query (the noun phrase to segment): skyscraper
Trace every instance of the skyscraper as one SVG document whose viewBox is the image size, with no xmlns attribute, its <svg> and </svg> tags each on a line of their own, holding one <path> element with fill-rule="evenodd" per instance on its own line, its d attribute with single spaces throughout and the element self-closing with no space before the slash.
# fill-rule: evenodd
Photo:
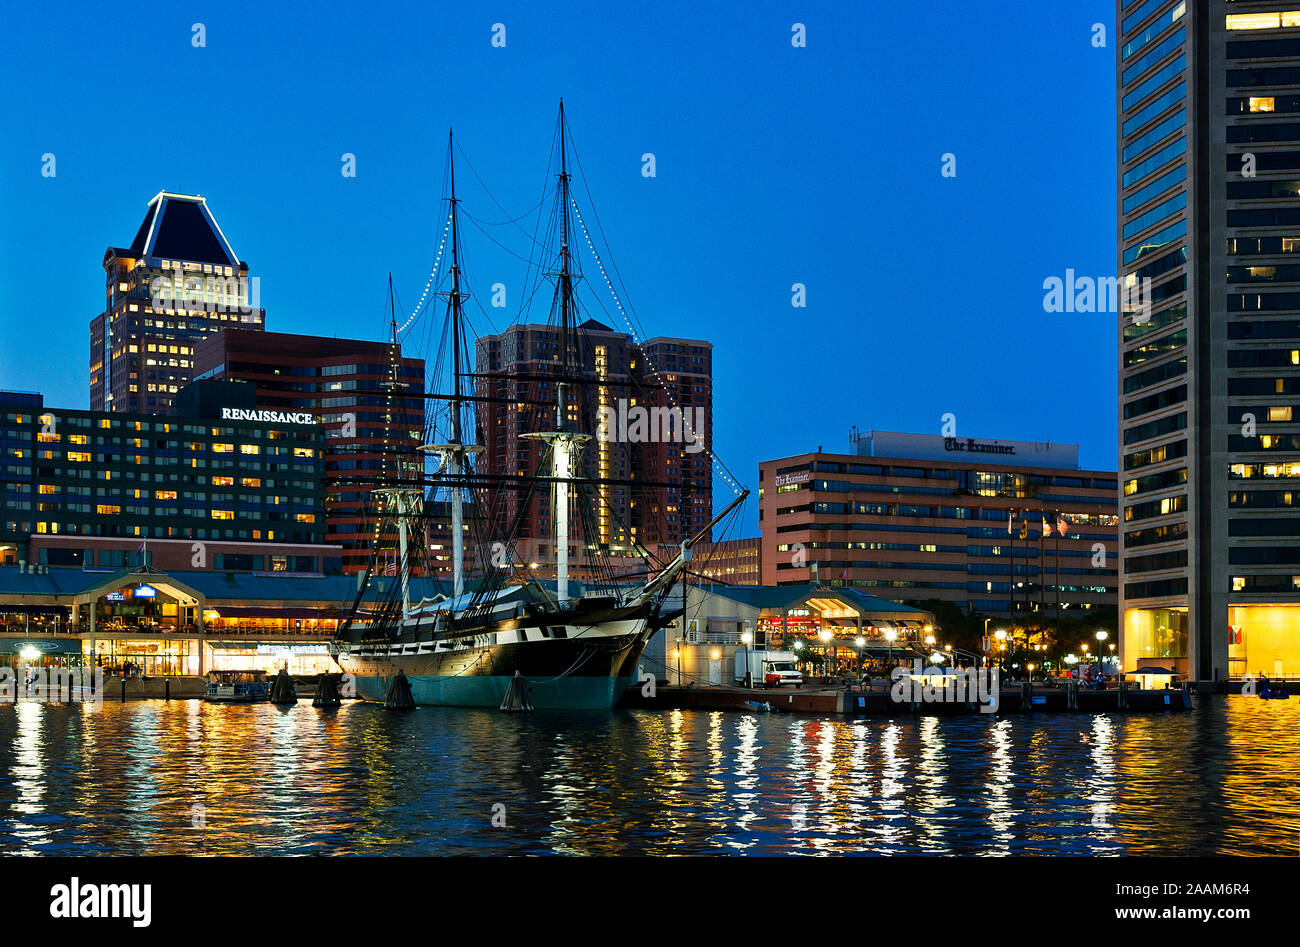
<svg viewBox="0 0 1300 947">
<path fill-rule="evenodd" d="M 176 393 L 191 379 L 195 343 L 231 325 L 260 330 L 264 325 L 264 312 L 256 305 L 259 294 L 246 264 L 238 259 L 202 196 L 160 192 L 150 202 L 145 216 L 129 248 L 108 247 L 103 260 L 106 277 L 106 301 L 104 311 L 90 322 L 90 402 L 92 410 L 152 413 L 170 413 Z"/>
<path fill-rule="evenodd" d="M 1207 0 L 1117 0 L 1119 273 L 1126 287 L 1149 286 L 1140 306 L 1121 307 L 1119 319 L 1122 652 L 1126 667 L 1164 664 L 1202 680 L 1300 671 L 1300 365 L 1300 118 L 1300 110 L 1300 3 L 1211 2 Z"/>
<path fill-rule="evenodd" d="M 632 556 L 637 545 L 653 550 L 658 544 L 675 544 L 707 524 L 712 514 L 712 344 L 695 339 L 655 338 L 643 343 L 590 319 L 578 327 L 571 357 L 575 372 L 589 381 L 571 385 L 570 417 L 580 431 L 594 435 L 585 448 L 579 469 L 583 475 L 612 482 L 595 487 L 599 500 L 572 498 L 571 531 L 573 563 L 580 568 L 584 550 L 595 543 L 612 556 Z M 485 450 L 478 459 L 478 473 L 526 477 L 536 473 L 544 448 L 536 441 L 518 437 L 525 431 L 545 429 L 543 418 L 554 416 L 554 383 L 549 380 L 559 359 L 560 331 L 556 326 L 527 324 L 477 340 L 477 395 L 493 399 L 476 403 L 478 437 Z M 539 573 L 555 560 L 549 493 L 544 487 L 532 493 L 499 490 L 497 510 L 485 511 L 503 537 L 518 522 L 516 548 L 521 561 L 537 564 Z M 676 408 L 686 420 L 685 436 L 666 435 L 664 426 L 650 423 Z M 601 435 L 601 417 L 608 422 Z M 638 428 L 638 416 L 648 423 Z"/>
</svg>

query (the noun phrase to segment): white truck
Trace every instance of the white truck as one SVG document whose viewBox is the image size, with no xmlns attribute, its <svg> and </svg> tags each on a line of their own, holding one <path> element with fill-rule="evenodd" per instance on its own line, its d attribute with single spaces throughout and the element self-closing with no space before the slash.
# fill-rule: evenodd
<svg viewBox="0 0 1300 947">
<path fill-rule="evenodd" d="M 793 652 L 783 651 L 742 649 L 735 651 L 735 679 L 737 683 L 747 687 L 778 687 L 784 684 L 791 684 L 799 688 L 803 683 L 802 675 L 796 668 L 797 657 Z"/>
</svg>

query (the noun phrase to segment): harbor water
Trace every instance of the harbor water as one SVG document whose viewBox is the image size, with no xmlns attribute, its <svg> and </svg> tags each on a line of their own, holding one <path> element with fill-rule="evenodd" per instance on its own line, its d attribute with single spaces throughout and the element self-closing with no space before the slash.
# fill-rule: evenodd
<svg viewBox="0 0 1300 947">
<path fill-rule="evenodd" d="M 0 705 L 0 851 L 37 855 L 164 854 L 598 854 L 1007 854 L 1296 855 L 1300 838 L 1300 703 L 1214 695 L 1183 714 L 827 718 L 769 713 L 625 710 L 617 712 L 505 714 L 494 711 L 427 708 L 396 714 L 374 704 L 350 703 L 336 710 L 258 705 L 210 705 L 197 700 L 106 703 L 101 708 L 28 702 Z"/>
</svg>

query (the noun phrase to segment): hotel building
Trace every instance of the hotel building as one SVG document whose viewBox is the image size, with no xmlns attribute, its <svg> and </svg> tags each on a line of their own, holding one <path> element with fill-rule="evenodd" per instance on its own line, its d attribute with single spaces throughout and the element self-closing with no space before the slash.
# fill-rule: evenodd
<svg viewBox="0 0 1300 947">
<path fill-rule="evenodd" d="M 1151 286 L 1143 306 L 1119 313 L 1119 406 L 1122 534 L 1121 651 L 1126 668 L 1164 664 L 1198 680 L 1236 678 L 1247 672 L 1300 674 L 1300 354 L 1300 63 L 1300 3 L 1119 0 L 1116 56 L 1119 273 L 1126 286 Z"/>
<path fill-rule="evenodd" d="M 712 344 L 697 339 L 655 338 L 639 344 L 631 337 L 590 319 L 578 327 L 571 357 L 574 373 L 590 380 L 569 385 L 570 427 L 595 435 L 605 407 L 607 417 L 626 418 L 629 411 L 680 410 L 697 442 L 664 436 L 661 427 L 649 426 L 644 437 L 638 436 L 634 425 L 610 423 L 608 437 L 593 437 L 583 450 L 578 469 L 587 476 L 615 481 L 598 487 L 599 501 L 576 490 L 572 498 L 570 556 L 576 575 L 582 575 L 583 549 L 598 546 L 611 556 L 632 556 L 634 548 L 676 543 L 706 525 L 712 515 Z M 477 395 L 494 399 L 477 402 L 476 424 L 479 443 L 486 448 L 477 460 L 479 474 L 529 476 L 537 472 L 545 447 L 536 440 L 519 438 L 522 432 L 544 430 L 554 422 L 555 388 L 550 378 L 559 363 L 559 330 L 554 326 L 525 324 L 477 340 Z M 551 518 L 552 491 L 542 488 L 525 504 L 526 493 L 500 490 L 498 508 L 487 515 L 504 536 L 516 522 L 518 556 L 543 574 L 555 558 Z"/>
<path fill-rule="evenodd" d="M 197 342 L 233 325 L 259 330 L 264 325 L 264 313 L 256 304 L 259 294 L 246 264 L 238 259 L 202 196 L 163 192 L 149 202 L 147 212 L 129 248 L 108 247 L 102 260 L 106 276 L 105 310 L 90 322 L 90 405 L 92 410 L 137 413 L 170 413 L 177 392 L 193 377 L 193 349 Z"/>
<path fill-rule="evenodd" d="M 374 508 L 369 495 L 376 486 L 394 482 L 412 464 L 422 469 L 423 459 L 416 449 L 422 444 L 425 424 L 424 360 L 397 356 L 397 376 L 403 389 L 395 395 L 391 390 L 395 352 L 392 344 L 269 332 L 231 327 L 194 347 L 194 370 L 196 380 L 238 380 L 254 387 L 256 408 L 309 413 L 318 418 L 324 436 L 325 542 L 342 545 L 344 572 L 362 572 L 368 561 L 373 540 Z M 430 544 L 440 548 L 450 542 L 449 513 L 446 518 L 430 518 Z"/>
<path fill-rule="evenodd" d="M 233 421 L 198 414 L 175 416 L 47 408 L 40 394 L 0 392 L 0 564 L 121 568 L 161 560 L 173 566 L 224 571 L 338 572 L 340 549 L 325 544 L 322 438 L 318 425 L 297 420 Z"/>
<path fill-rule="evenodd" d="M 855 438 L 855 453 L 835 454 L 817 451 L 761 462 L 759 471 L 762 585 L 800 585 L 818 582 L 902 600 L 944 600 L 966 609 L 1019 621 L 1058 615 L 1077 616 L 1117 604 L 1117 485 L 1115 472 L 1079 469 L 1077 446 L 873 431 Z M 1053 532 L 1044 538 L 1044 522 Z"/>
</svg>

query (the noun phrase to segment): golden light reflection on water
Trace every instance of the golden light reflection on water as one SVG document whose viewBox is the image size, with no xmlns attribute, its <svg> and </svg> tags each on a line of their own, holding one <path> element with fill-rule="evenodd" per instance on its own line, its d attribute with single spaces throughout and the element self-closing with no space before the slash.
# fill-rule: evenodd
<svg viewBox="0 0 1300 947">
<path fill-rule="evenodd" d="M 1200 700 L 1192 714 L 1125 716 L 1056 715 L 830 719 L 763 713 L 646 712 L 508 715 L 487 711 L 426 709 L 400 715 L 359 703 L 324 712 L 308 706 L 213 706 L 194 701 L 106 704 L 101 710 L 27 703 L 0 706 L 0 849 L 21 853 L 292 854 L 473 853 L 675 854 L 708 853 L 1014 853 L 1295 854 L 1300 833 L 1300 702 L 1218 697 Z"/>
</svg>

